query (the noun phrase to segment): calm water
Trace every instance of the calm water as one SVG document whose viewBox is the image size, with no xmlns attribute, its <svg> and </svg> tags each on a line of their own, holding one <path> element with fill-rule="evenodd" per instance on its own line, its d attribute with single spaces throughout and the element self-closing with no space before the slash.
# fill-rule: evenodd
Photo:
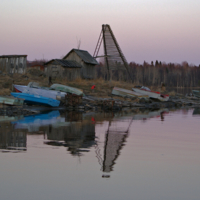
<svg viewBox="0 0 200 200">
<path fill-rule="evenodd" d="M 132 110 L 115 114 L 109 113 L 62 113 L 55 111 L 29 117 L 0 117 L 0 175 L 1 179 L 0 184 L 0 194 L 2 200 L 33 200 L 37 199 L 46 200 L 55 199 L 64 200 L 68 199 L 83 200 L 93 199 L 98 200 L 107 199 L 112 200 L 116 199 L 137 200 L 200 200 L 200 130 L 199 126 L 200 122 L 200 110 L 181 110 L 175 111 L 163 110 L 151 112 L 147 111 L 143 112 Z"/>
</svg>

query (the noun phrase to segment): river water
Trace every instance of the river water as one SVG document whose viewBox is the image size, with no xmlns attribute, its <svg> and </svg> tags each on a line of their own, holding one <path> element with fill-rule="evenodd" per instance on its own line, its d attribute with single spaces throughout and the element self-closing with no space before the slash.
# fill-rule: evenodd
<svg viewBox="0 0 200 200">
<path fill-rule="evenodd" d="M 66 199 L 85 200 L 93 199 L 98 200 L 106 199 L 113 200 L 129 199 L 146 200 L 200 200 L 200 130 L 199 126 L 200 120 L 200 109 L 193 109 L 171 110 L 163 109 L 165 110 L 152 111 L 128 110 L 118 113 L 83 113 L 73 112 L 63 113 L 59 111 L 53 111 L 46 113 L 25 117 L 21 116 L 15 117 L 0 116 L 0 194 L 2 200 L 32 200 L 39 199 L 44 200 L 57 199 L 62 200 Z"/>
</svg>

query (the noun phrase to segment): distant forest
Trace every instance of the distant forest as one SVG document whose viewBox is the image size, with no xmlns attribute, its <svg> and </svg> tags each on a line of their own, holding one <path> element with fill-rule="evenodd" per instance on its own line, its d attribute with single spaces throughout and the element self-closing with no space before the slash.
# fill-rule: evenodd
<svg viewBox="0 0 200 200">
<path fill-rule="evenodd" d="M 155 86 L 160 86 L 162 82 L 168 87 L 200 87 L 200 66 L 190 65 L 185 61 L 180 64 L 168 63 L 168 64 L 157 61 L 154 64 L 153 60 L 150 64 L 144 61 L 143 65 L 137 64 L 133 62 L 129 63 L 129 68 L 130 74 L 133 79 L 133 83 L 136 85 Z M 131 82 L 130 77 L 126 70 L 120 70 L 120 68 L 117 70 L 112 70 L 110 74 L 111 74 L 111 79 L 116 81 L 120 81 Z M 103 78 L 104 80 L 108 80 L 108 74 L 107 69 L 101 61 L 100 64 L 95 67 L 96 73 L 96 78 Z M 36 60 L 32 62 L 28 61 L 27 64 L 30 68 L 30 66 L 41 64 L 42 66 L 48 60 Z"/>
<path fill-rule="evenodd" d="M 163 83 L 168 87 L 200 87 L 200 65 L 198 66 L 190 65 L 186 62 L 182 62 L 182 64 L 180 64 L 168 63 L 168 64 L 156 61 L 155 63 L 151 62 L 151 64 L 144 62 L 143 65 L 132 62 L 129 65 L 130 74 L 133 79 L 133 83 L 136 85 L 155 86 L 160 86 L 162 82 Z M 126 81 L 131 82 L 130 78 L 128 74 L 125 70 L 113 70 L 111 73 L 111 78 L 112 80 L 121 81 Z M 96 67 L 97 74 L 97 78 L 99 78 L 103 77 L 103 79 L 107 79 L 108 75 L 107 71 L 102 63 L 100 63 L 100 65 Z"/>
</svg>

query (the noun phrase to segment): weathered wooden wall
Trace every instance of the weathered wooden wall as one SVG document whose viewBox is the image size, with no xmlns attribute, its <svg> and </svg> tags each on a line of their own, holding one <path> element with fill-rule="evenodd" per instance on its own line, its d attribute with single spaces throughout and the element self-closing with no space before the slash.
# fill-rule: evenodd
<svg viewBox="0 0 200 200">
<path fill-rule="evenodd" d="M 14 55 L 16 56 L 11 57 L 13 56 L 7 56 L 9 57 L 4 56 L 0 56 L 0 71 L 3 72 L 14 74 L 14 73 L 18 73 L 22 74 L 26 72 L 27 66 L 27 57 L 25 56 L 20 56 L 20 55 L 18 56 Z"/>
<path fill-rule="evenodd" d="M 82 65 L 81 72 L 81 77 L 85 79 L 95 79 L 95 66 L 90 64 L 88 64 L 84 62 L 83 61 L 75 52 L 72 52 L 67 56 L 68 57 L 64 59 L 67 60 L 73 60 L 77 62 Z"/>
<path fill-rule="evenodd" d="M 52 78 L 60 78 L 65 79 L 71 81 L 81 77 L 81 68 L 65 68 L 60 65 L 54 65 L 50 64 L 46 66 L 46 74 L 49 78 L 50 75 Z"/>
</svg>

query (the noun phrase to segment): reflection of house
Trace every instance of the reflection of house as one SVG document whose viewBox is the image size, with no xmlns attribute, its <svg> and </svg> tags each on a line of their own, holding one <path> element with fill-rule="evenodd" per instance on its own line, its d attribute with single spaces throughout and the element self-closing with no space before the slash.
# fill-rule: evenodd
<svg viewBox="0 0 200 200">
<path fill-rule="evenodd" d="M 68 151 L 70 151 L 72 155 L 80 155 L 80 152 L 84 151 L 88 151 L 88 147 L 89 148 L 95 144 L 95 124 L 93 124 L 89 121 L 87 122 L 70 122 L 68 126 L 61 127 L 57 128 L 50 126 L 48 131 L 47 132 L 47 139 L 51 141 L 47 142 L 46 143 L 46 144 L 58 146 L 62 145 L 63 146 L 68 147 Z"/>
<path fill-rule="evenodd" d="M 0 56 L 0 71 L 8 73 L 19 73 L 21 74 L 26 72 L 27 64 L 27 55 L 2 55 L 4 56 Z"/>
<path fill-rule="evenodd" d="M 94 79 L 95 77 L 95 65 L 98 65 L 98 63 L 95 58 L 92 57 L 87 51 L 83 50 L 75 49 L 73 49 L 62 59 L 67 60 L 72 60 L 77 62 L 81 64 L 82 65 L 81 72 L 82 78 L 90 79 Z"/>
<path fill-rule="evenodd" d="M 68 80 L 74 80 L 81 77 L 81 67 L 82 67 L 78 62 L 69 60 L 54 59 L 52 60 L 51 60 L 45 64 L 45 71 L 47 76 L 55 77 L 59 77 L 64 78 Z"/>
<path fill-rule="evenodd" d="M 6 128 L 4 127 L 6 126 L 2 125 L 0 133 L 0 149 L 15 150 L 22 150 L 22 151 L 26 150 L 26 143 L 27 139 L 26 134 L 25 132 L 16 130 L 14 131 L 11 129 Z M 6 130 L 8 131 L 5 131 Z"/>
</svg>

